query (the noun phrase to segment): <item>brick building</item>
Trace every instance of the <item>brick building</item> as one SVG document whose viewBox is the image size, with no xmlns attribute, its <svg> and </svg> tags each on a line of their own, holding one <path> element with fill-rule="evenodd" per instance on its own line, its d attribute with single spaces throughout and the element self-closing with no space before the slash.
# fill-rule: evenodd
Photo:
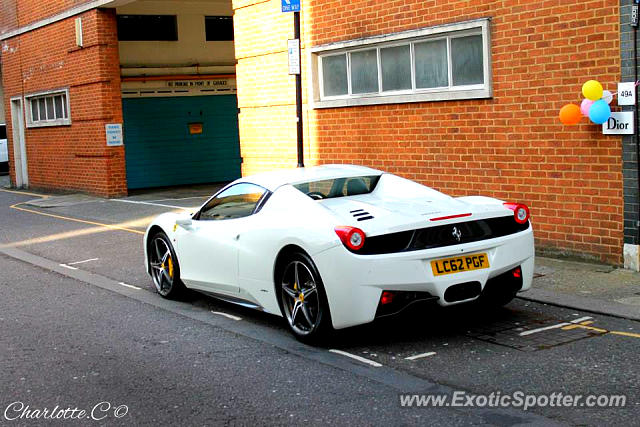
<svg viewBox="0 0 640 427">
<path fill-rule="evenodd" d="M 594 77 L 614 92 L 619 80 L 633 81 L 631 32 L 628 24 L 631 1 L 560 2 L 486 1 L 355 0 L 351 2 L 303 0 L 302 26 L 305 156 L 306 164 L 351 162 L 388 170 L 456 196 L 482 194 L 530 204 L 539 248 L 618 264 L 623 262 L 623 247 L 637 248 L 637 193 L 635 143 L 632 137 L 606 136 L 586 119 L 573 128 L 561 125 L 557 119 L 558 108 L 569 102 L 579 103 L 581 83 Z M 22 0 L 1 5 L 2 71 L 10 139 L 21 140 L 13 128 L 15 112 L 24 112 L 24 149 L 11 148 L 12 181 L 36 187 L 79 190 L 109 196 L 124 195 L 128 189 L 230 179 L 243 174 L 296 165 L 295 79 L 287 74 L 286 40 L 293 37 L 292 15 L 281 13 L 279 0 L 163 1 L 146 0 L 54 1 Z M 104 126 L 124 123 L 124 146 L 107 146 Z M 34 125 L 34 104 L 54 111 L 43 126 Z M 230 39 L 223 29 L 232 15 L 235 36 Z M 13 153 L 24 153 L 24 168 Z"/>
</svg>

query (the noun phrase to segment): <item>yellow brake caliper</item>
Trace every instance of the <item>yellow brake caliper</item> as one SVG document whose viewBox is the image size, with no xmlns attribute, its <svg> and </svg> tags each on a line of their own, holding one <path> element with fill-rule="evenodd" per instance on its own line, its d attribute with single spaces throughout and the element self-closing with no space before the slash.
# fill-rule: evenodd
<svg viewBox="0 0 640 427">
<path fill-rule="evenodd" d="M 169 277 L 172 278 L 173 278 L 174 272 L 174 267 L 171 256 L 167 259 L 169 271 Z"/>
</svg>

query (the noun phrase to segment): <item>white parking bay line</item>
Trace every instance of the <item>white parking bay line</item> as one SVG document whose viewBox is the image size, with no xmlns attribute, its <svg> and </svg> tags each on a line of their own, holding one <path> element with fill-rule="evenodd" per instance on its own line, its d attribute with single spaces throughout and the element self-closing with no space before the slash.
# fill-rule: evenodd
<svg viewBox="0 0 640 427">
<path fill-rule="evenodd" d="M 99 260 L 99 258 L 92 258 L 94 259 L 89 259 L 82 261 L 75 262 L 71 263 L 66 264 L 70 266 L 74 265 L 81 264 L 85 263 Z"/>
<path fill-rule="evenodd" d="M 356 355 L 343 351 L 335 349 L 330 349 L 329 352 L 330 352 L 348 357 L 369 365 L 375 367 L 382 367 L 383 365 L 377 362 L 364 358 L 360 356 Z"/>
<path fill-rule="evenodd" d="M 519 334 L 521 336 L 525 336 L 544 331 L 549 330 L 560 328 L 570 325 L 571 323 L 564 322 L 558 324 L 540 328 L 525 331 Z"/>
<path fill-rule="evenodd" d="M 78 270 L 78 268 L 70 266 L 71 265 L 63 264 L 59 264 L 59 266 L 66 268 L 70 270 Z"/>
<path fill-rule="evenodd" d="M 406 357 L 405 360 L 411 360 L 411 361 L 426 357 L 428 357 L 432 356 L 436 354 L 436 352 L 429 352 L 425 353 L 419 354 L 412 356 Z"/>
<path fill-rule="evenodd" d="M 119 282 L 120 285 L 125 287 L 137 290 L 141 290 L 142 288 L 122 282 Z"/>
<path fill-rule="evenodd" d="M 189 207 L 179 206 L 164 204 L 148 202 L 140 201 L 127 200 L 117 199 L 111 199 L 111 201 L 127 203 L 136 204 L 147 205 L 164 207 L 176 209 L 181 209 L 185 210 L 192 209 Z"/>
<path fill-rule="evenodd" d="M 232 315 L 227 313 L 214 311 L 211 311 L 211 313 L 216 314 L 221 316 L 226 317 L 233 320 L 238 321 L 242 320 L 242 318 L 237 316 Z"/>
<path fill-rule="evenodd" d="M 519 334 L 521 336 L 525 336 L 549 330 L 561 328 L 565 326 L 568 326 L 572 324 L 576 324 L 593 318 L 589 316 L 585 316 L 580 318 L 572 320 L 571 322 L 563 322 L 558 324 L 540 328 L 525 331 Z"/>
</svg>

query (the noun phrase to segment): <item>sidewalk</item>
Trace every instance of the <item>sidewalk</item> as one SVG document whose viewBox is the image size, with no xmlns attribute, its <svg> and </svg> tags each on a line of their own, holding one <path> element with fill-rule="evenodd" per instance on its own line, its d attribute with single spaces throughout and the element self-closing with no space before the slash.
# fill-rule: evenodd
<svg viewBox="0 0 640 427">
<path fill-rule="evenodd" d="M 631 319 L 640 320 L 640 273 L 605 265 L 562 260 L 544 257 L 537 257 L 532 290 L 518 295 L 523 299 Z M 195 211 L 212 194 L 223 184 L 215 184 L 146 191 L 120 199 L 105 199 L 79 194 L 63 195 L 31 200 L 20 205 L 44 212 L 109 224 L 127 223 L 131 227 L 143 230 L 152 219 L 163 212 L 181 210 Z M 4 181 L 9 177 L 0 177 L 0 188 L 4 187 Z"/>
<path fill-rule="evenodd" d="M 607 265 L 569 261 L 543 257 L 537 257 L 532 289 L 519 295 L 524 299 L 593 312 L 631 319 L 640 320 L 640 273 Z"/>
</svg>

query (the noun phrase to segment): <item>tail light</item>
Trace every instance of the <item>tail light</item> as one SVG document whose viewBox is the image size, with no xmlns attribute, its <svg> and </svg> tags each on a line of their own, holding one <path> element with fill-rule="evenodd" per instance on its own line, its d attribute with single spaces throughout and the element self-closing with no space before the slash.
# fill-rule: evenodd
<svg viewBox="0 0 640 427">
<path fill-rule="evenodd" d="M 529 220 L 530 216 L 530 212 L 528 207 L 524 204 L 518 203 L 504 203 L 504 206 L 508 208 L 514 212 L 514 217 L 515 221 L 521 224 L 525 223 Z"/>
<path fill-rule="evenodd" d="M 388 291 L 383 291 L 380 300 L 380 304 L 383 305 L 391 304 L 393 301 L 395 297 L 395 293 Z"/>
<path fill-rule="evenodd" d="M 512 274 L 514 278 L 522 278 L 522 271 L 520 267 L 518 267 L 513 270 L 512 269 Z"/>
<path fill-rule="evenodd" d="M 335 228 L 336 233 L 344 245 L 349 249 L 353 251 L 357 251 L 363 247 L 365 242 L 365 233 L 360 229 L 355 227 L 345 226 L 340 226 Z"/>
</svg>

